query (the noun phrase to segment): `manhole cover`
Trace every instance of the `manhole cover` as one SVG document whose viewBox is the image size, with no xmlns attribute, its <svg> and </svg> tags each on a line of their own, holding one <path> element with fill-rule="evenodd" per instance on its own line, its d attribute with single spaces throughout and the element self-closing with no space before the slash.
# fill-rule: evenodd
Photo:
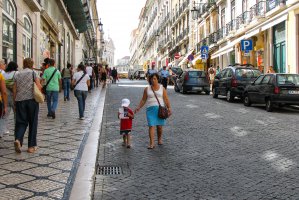
<svg viewBox="0 0 299 200">
<path fill-rule="evenodd" d="M 121 167 L 117 166 L 100 166 L 99 165 L 97 174 L 100 175 L 119 175 L 123 172 L 122 171 Z"/>
</svg>

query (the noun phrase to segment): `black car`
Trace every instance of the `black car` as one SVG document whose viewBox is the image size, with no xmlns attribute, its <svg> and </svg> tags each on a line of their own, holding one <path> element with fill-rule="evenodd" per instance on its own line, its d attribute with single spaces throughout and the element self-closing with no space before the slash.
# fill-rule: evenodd
<svg viewBox="0 0 299 200">
<path fill-rule="evenodd" d="M 184 70 L 178 77 L 174 88 L 176 92 L 179 92 L 186 93 L 190 91 L 201 92 L 205 92 L 208 96 L 210 93 L 210 88 L 208 78 L 206 73 L 207 72 L 194 69 L 189 69 L 191 70 Z"/>
<path fill-rule="evenodd" d="M 235 64 L 224 69 L 218 74 L 215 77 L 212 88 L 213 95 L 214 99 L 218 97 L 218 95 L 222 95 L 226 96 L 227 101 L 231 102 L 233 101 L 235 97 L 243 98 L 243 96 L 244 90 L 246 86 L 251 84 L 261 73 L 258 69 L 256 69 L 251 65 L 245 65 Z"/>
<path fill-rule="evenodd" d="M 274 105 L 282 106 L 287 105 L 299 105 L 299 74 L 289 74 L 278 73 L 274 74 L 268 74 L 259 76 L 251 85 L 247 86 L 244 92 L 244 105 L 249 106 L 253 103 L 259 103 L 266 104 L 266 110 L 270 113 L 273 109 Z"/>
</svg>

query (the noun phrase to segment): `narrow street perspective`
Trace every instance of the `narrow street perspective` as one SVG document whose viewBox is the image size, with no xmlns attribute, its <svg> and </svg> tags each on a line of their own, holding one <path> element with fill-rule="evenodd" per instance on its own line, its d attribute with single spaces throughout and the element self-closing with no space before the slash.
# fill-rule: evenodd
<svg viewBox="0 0 299 200">
<path fill-rule="evenodd" d="M 163 145 L 157 145 L 157 136 L 154 149 L 146 149 L 149 143 L 147 123 L 144 109 L 136 115 L 133 121 L 132 140 L 132 147 L 128 149 L 122 145 L 122 137 L 119 133 L 119 120 L 117 116 L 117 112 L 123 98 L 129 98 L 131 102 L 130 108 L 135 109 L 141 99 L 144 89 L 147 85 L 146 81 L 122 82 L 109 86 L 106 98 L 100 141 L 98 160 L 98 173 L 95 177 L 94 199 L 100 200 L 117 199 L 236 199 L 299 199 L 298 175 L 299 157 L 297 152 L 299 142 L 298 127 L 298 118 L 299 110 L 294 108 L 286 108 L 270 114 L 264 111 L 264 106 L 245 108 L 240 100 L 234 103 L 227 103 L 224 96 L 214 100 L 211 96 L 194 94 L 181 95 L 174 92 L 173 88 L 168 90 L 169 97 L 172 107 L 173 115 L 168 119 L 163 131 Z"/>
</svg>

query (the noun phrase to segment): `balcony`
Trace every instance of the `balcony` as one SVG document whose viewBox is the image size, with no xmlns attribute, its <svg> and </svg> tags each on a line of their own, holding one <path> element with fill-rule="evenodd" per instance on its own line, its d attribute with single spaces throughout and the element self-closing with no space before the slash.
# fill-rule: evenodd
<svg viewBox="0 0 299 200">
<path fill-rule="evenodd" d="M 217 32 L 213 32 L 213 33 L 209 35 L 209 44 L 211 47 L 211 45 L 215 46 L 217 44 L 218 38 L 218 32 L 216 31 Z"/>
<path fill-rule="evenodd" d="M 226 29 L 222 27 L 223 28 L 218 29 L 217 32 L 217 42 L 218 42 L 223 39 L 224 35 L 224 30 Z"/>
<path fill-rule="evenodd" d="M 42 8 L 39 1 L 35 0 L 24 0 L 24 1 L 33 12 L 41 12 Z"/>
<path fill-rule="evenodd" d="M 267 4 L 266 7 L 267 12 L 269 12 L 275 9 L 279 9 L 283 7 L 285 7 L 286 3 L 286 0 L 270 0 L 272 1 L 267 1 L 266 4 Z"/>
<path fill-rule="evenodd" d="M 266 1 L 261 1 L 250 8 L 250 17 L 251 19 L 258 18 L 256 19 L 263 18 L 265 17 L 266 9 Z"/>
</svg>

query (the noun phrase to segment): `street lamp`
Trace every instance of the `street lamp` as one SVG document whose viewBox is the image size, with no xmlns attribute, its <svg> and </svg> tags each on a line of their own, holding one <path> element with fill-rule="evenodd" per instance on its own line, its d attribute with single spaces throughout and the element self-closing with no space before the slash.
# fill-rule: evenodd
<svg viewBox="0 0 299 200">
<path fill-rule="evenodd" d="M 206 9 L 210 7 L 211 6 L 216 5 L 215 1 L 209 1 L 205 3 L 196 3 L 194 0 L 193 2 L 193 8 L 191 9 L 192 19 L 195 20 L 199 17 L 200 13 L 200 11 L 202 11 L 204 10 L 200 10 L 200 9 L 199 5 L 203 5 L 205 7 L 201 9 L 205 9 Z"/>
<path fill-rule="evenodd" d="M 99 31 L 102 32 L 103 32 L 103 25 L 101 21 L 101 17 L 100 20 L 100 21 L 98 25 L 99 25 Z"/>
<path fill-rule="evenodd" d="M 198 18 L 199 13 L 199 9 L 196 8 L 196 4 L 194 0 L 193 3 L 193 8 L 191 9 L 192 19 L 195 20 Z"/>
</svg>

